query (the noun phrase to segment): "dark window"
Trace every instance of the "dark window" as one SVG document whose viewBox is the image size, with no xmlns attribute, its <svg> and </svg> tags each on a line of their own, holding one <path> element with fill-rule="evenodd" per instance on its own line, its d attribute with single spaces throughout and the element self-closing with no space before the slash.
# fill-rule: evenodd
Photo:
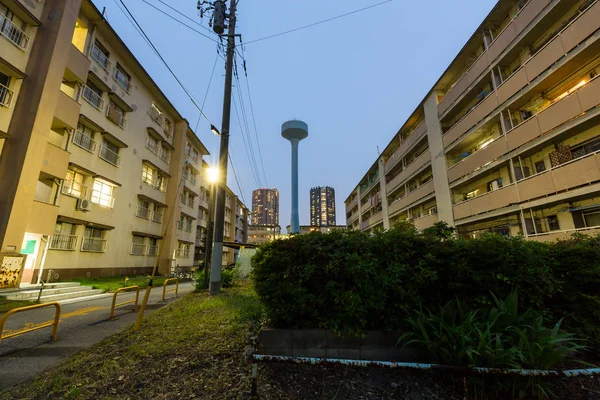
<svg viewBox="0 0 600 400">
<path fill-rule="evenodd" d="M 546 163 L 542 160 L 535 163 L 536 172 L 539 173 L 540 173 L 546 170 L 545 164 Z"/>
</svg>

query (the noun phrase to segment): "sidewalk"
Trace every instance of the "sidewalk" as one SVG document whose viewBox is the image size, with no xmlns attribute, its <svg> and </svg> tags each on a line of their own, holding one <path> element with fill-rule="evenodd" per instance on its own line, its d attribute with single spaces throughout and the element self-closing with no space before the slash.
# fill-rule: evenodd
<svg viewBox="0 0 600 400">
<path fill-rule="evenodd" d="M 136 321 L 138 313 L 132 311 L 133 303 L 117 308 L 114 321 L 109 319 L 112 296 L 99 299 L 89 300 L 63 305 L 57 338 L 55 342 L 50 341 L 51 327 L 0 341 L 0 390 L 9 388 L 55 366 L 80 350 L 90 347 L 103 339 L 120 331 Z M 17 331 L 31 324 L 37 324 L 52 320 L 54 315 L 54 306 L 42 309 L 13 315 L 7 321 L 4 331 Z M 167 300 L 162 302 L 162 287 L 157 287 L 152 290 L 145 313 L 146 316 L 174 300 L 174 292 L 167 293 Z M 180 283 L 178 298 L 195 290 L 192 282 Z M 135 299 L 135 292 L 120 293 L 116 303 Z M 140 291 L 139 304 L 143 301 L 144 291 Z"/>
</svg>

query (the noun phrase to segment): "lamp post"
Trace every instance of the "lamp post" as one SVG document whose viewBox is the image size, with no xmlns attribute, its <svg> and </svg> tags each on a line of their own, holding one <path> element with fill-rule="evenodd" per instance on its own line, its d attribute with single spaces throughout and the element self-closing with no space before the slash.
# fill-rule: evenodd
<svg viewBox="0 0 600 400">
<path fill-rule="evenodd" d="M 207 226 L 207 230 L 205 247 L 204 268 L 203 288 L 208 290 L 209 284 L 209 266 L 212 254 L 212 245 L 214 228 L 213 226 L 214 222 L 215 202 L 215 184 L 218 180 L 219 176 L 219 170 L 215 167 L 209 167 L 205 169 L 205 177 L 210 185 L 210 190 L 208 202 L 209 204 L 209 208 Z"/>
</svg>

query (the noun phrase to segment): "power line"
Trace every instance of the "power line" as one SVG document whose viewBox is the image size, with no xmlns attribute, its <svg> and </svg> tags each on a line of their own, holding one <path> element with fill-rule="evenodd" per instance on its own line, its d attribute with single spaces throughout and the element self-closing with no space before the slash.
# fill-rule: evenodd
<svg viewBox="0 0 600 400">
<path fill-rule="evenodd" d="M 244 205 L 248 206 L 248 204 L 245 199 L 244 196 L 242 188 L 235 169 L 231 151 L 230 151 L 229 155 L 229 159 L 232 169 L 238 188 L 239 192 L 240 190 L 240 195 L 244 204 Z"/>
<path fill-rule="evenodd" d="M 203 111 L 194 100 L 193 96 L 189 92 L 177 76 L 146 34 L 143 29 L 132 14 L 123 1 L 124 0 L 119 0 L 135 24 L 139 29 L 140 32 L 147 42 L 151 47 L 164 64 L 191 101 L 201 114 L 207 121 L 211 126 L 211 130 L 214 126 L 210 120 Z"/>
<path fill-rule="evenodd" d="M 387 0 L 356 10 L 334 17 L 317 22 L 282 32 L 261 38 L 245 42 L 245 45 L 258 42 L 290 33 L 305 29 L 328 22 L 348 16 L 354 14 L 355 14 L 390 2 L 394 0 Z"/>
<path fill-rule="evenodd" d="M 209 91 L 212 81 L 219 56 L 220 55 L 218 51 L 217 50 L 217 55 L 215 59 L 215 61 L 213 65 L 212 70 L 207 87 L 204 98 L 202 102 L 202 109 L 204 109 L 206 100 L 208 95 Z M 201 115 L 199 115 L 196 126 L 194 131 L 197 132 L 198 127 L 201 119 Z"/>
<path fill-rule="evenodd" d="M 159 2 L 183 17 L 202 28 L 214 35 L 216 35 L 217 34 L 210 29 L 199 23 L 173 7 L 167 3 L 162 0 L 158 0 Z M 147 3 L 147 2 L 148 1 L 144 0 L 143 1 Z"/>
<path fill-rule="evenodd" d="M 244 130 L 242 126 L 242 120 L 238 111 L 237 103 L 232 95 L 232 101 L 234 106 L 234 110 L 236 114 L 241 133 L 241 135 L 244 145 L 249 162 L 254 181 L 257 187 L 261 187 L 260 181 L 260 177 L 257 175 L 256 166 L 252 156 L 249 150 L 246 138 L 244 134 Z"/>
</svg>

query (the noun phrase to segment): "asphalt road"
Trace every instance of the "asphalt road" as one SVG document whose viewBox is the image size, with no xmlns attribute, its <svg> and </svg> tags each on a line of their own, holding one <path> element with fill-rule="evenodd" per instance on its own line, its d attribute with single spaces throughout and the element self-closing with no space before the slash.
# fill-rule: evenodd
<svg viewBox="0 0 600 400">
<path fill-rule="evenodd" d="M 62 305 L 60 322 L 56 342 L 51 341 L 52 326 L 18 336 L 5 339 L 0 342 L 0 390 L 5 389 L 27 380 L 52 367 L 81 350 L 89 347 L 109 336 L 119 332 L 136 321 L 138 313 L 133 311 L 133 303 L 116 308 L 115 319 L 109 320 L 112 296 L 103 298 Z M 55 307 L 50 307 L 11 315 L 6 323 L 5 333 L 18 331 L 31 324 L 35 325 L 54 320 Z M 162 286 L 152 290 L 144 317 L 175 300 L 174 292 L 167 293 L 167 300 L 162 301 Z M 193 291 L 194 287 L 191 282 L 179 284 L 178 298 Z M 135 292 L 118 294 L 117 303 L 135 299 Z M 144 293 L 141 291 L 139 301 L 141 305 Z"/>
</svg>

